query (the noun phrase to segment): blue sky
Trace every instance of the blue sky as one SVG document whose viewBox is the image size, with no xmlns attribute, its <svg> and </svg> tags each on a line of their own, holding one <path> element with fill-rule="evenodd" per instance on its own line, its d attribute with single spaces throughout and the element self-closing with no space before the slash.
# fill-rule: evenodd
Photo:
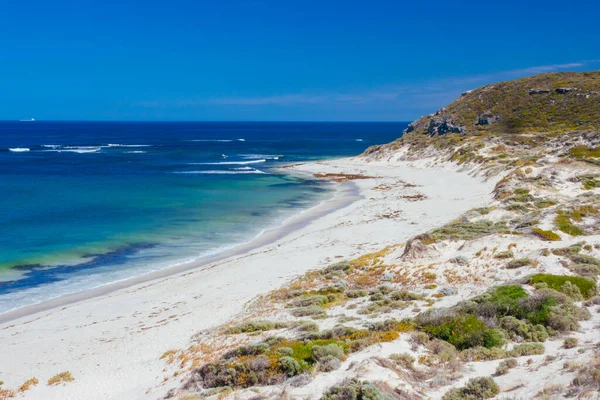
<svg viewBox="0 0 600 400">
<path fill-rule="evenodd" d="M 445 105 L 461 92 L 491 82 L 551 71 L 600 69 L 600 30 L 598 24 L 600 1 L 511 0 L 497 1 L 429 1 L 425 2 L 329 0 L 247 1 L 98 1 L 22 0 L 3 3 L 0 15 L 0 119 L 103 120 L 411 120 Z"/>
</svg>

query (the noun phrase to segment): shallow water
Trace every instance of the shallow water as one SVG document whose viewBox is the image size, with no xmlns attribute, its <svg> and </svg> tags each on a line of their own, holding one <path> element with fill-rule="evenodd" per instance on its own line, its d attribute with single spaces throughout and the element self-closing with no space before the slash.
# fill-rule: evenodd
<svg viewBox="0 0 600 400">
<path fill-rule="evenodd" d="M 0 312 L 88 289 L 215 253 L 251 239 L 263 230 L 325 199 L 329 191 L 327 183 L 282 174 L 274 167 L 309 160 L 360 154 L 369 145 L 388 142 L 398 137 L 406 123 L 185 123 L 0 122 Z"/>
</svg>

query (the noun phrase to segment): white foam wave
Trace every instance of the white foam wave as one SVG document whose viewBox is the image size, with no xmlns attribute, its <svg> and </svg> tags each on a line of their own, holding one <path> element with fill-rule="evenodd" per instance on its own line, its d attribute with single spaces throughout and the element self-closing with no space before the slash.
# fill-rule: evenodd
<svg viewBox="0 0 600 400">
<path fill-rule="evenodd" d="M 217 162 L 195 163 L 190 163 L 187 165 L 240 165 L 253 164 L 266 162 L 266 159 L 257 159 L 259 160 L 238 161 L 227 161 Z"/>
<path fill-rule="evenodd" d="M 362 139 L 356 139 L 357 142 L 361 142 L 364 140 Z"/>
<path fill-rule="evenodd" d="M 248 159 L 260 159 L 273 160 L 277 160 L 281 157 L 283 157 L 283 155 L 274 155 L 254 154 L 241 154 L 239 155 L 241 158 Z"/>
<path fill-rule="evenodd" d="M 265 174 L 265 172 L 255 169 L 250 170 L 214 170 L 192 171 L 177 171 L 173 173 L 180 174 L 233 174 L 231 175 L 240 174 Z"/>
<path fill-rule="evenodd" d="M 46 150 L 46 151 L 57 152 L 64 152 L 85 153 L 92 153 L 97 152 L 101 150 L 101 147 L 87 146 L 66 146 L 64 147 L 58 148 L 50 150 Z"/>
<path fill-rule="evenodd" d="M 188 141 L 195 142 L 233 142 L 233 140 L 231 139 L 196 139 L 194 140 L 190 140 Z"/>
<path fill-rule="evenodd" d="M 254 168 L 250 167 L 242 167 L 238 168 L 233 168 L 233 170 L 238 171 L 248 171 L 255 170 Z"/>
<path fill-rule="evenodd" d="M 8 150 L 12 152 L 27 152 L 31 150 L 28 148 L 9 148 Z"/>
<path fill-rule="evenodd" d="M 46 144 L 42 144 L 41 147 L 50 148 L 57 148 L 62 147 L 62 145 L 58 145 Z"/>
<path fill-rule="evenodd" d="M 241 138 L 236 140 L 243 142 L 246 140 L 242 138 Z"/>
<path fill-rule="evenodd" d="M 135 154 L 148 153 L 145 151 L 141 151 L 137 150 L 139 151 L 126 151 L 125 153 L 131 154 Z"/>
<path fill-rule="evenodd" d="M 150 147 L 153 145 L 143 144 L 116 144 L 110 143 L 106 146 L 111 147 Z"/>
</svg>

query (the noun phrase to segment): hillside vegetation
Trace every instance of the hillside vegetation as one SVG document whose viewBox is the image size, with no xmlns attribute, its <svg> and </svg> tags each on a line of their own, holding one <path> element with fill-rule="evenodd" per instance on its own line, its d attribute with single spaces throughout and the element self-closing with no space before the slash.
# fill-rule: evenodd
<svg viewBox="0 0 600 400">
<path fill-rule="evenodd" d="M 511 133 L 538 132 L 558 132 L 568 130 L 579 130 L 600 127 L 600 71 L 578 73 L 572 72 L 543 74 L 521 79 L 490 84 L 462 94 L 456 101 L 432 115 L 425 116 L 410 124 L 407 133 L 413 132 L 432 135 L 450 133 L 468 133 L 494 132 Z"/>
</svg>

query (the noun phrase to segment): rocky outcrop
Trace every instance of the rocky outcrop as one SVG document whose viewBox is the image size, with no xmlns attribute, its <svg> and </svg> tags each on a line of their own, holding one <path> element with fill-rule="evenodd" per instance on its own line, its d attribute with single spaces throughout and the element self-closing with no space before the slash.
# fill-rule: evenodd
<svg viewBox="0 0 600 400">
<path fill-rule="evenodd" d="M 529 89 L 528 92 L 531 95 L 545 94 L 549 94 L 551 91 L 548 89 Z"/>
<path fill-rule="evenodd" d="M 566 94 L 570 92 L 578 90 L 576 89 L 578 88 L 566 87 L 562 87 L 555 89 L 556 93 L 562 94 Z"/>
<path fill-rule="evenodd" d="M 454 121 L 445 117 L 432 117 L 430 121 L 429 126 L 427 132 L 431 135 L 442 135 L 450 133 L 466 133 L 466 127 L 455 124 Z"/>
<path fill-rule="evenodd" d="M 478 116 L 478 120 L 476 124 L 476 125 L 487 126 L 485 125 L 490 125 L 496 122 L 501 120 L 501 117 L 498 115 L 493 115 L 490 113 L 485 113 Z"/>
</svg>

